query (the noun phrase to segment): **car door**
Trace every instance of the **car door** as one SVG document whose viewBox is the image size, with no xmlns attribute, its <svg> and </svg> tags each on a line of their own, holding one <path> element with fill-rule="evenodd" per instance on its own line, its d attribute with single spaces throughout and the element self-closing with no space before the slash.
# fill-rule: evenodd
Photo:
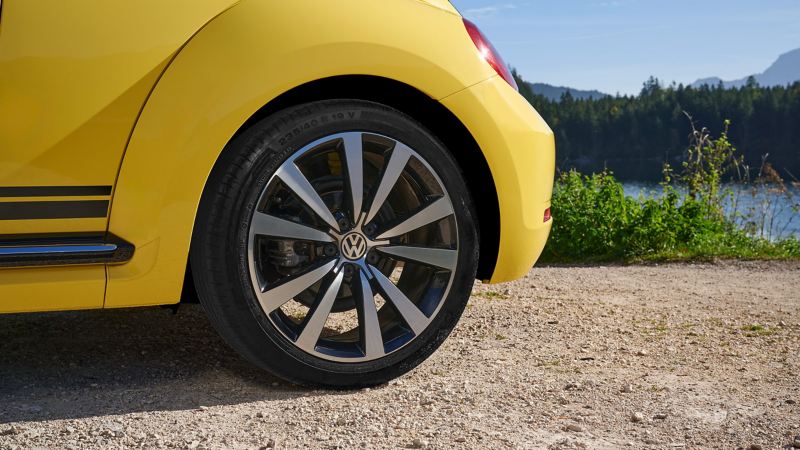
<svg viewBox="0 0 800 450">
<path fill-rule="evenodd" d="M 231 0 L 70 0 L 0 0 L 0 250 L 0 295 L 0 312 L 102 307 L 106 277 L 104 264 L 65 267 L 61 264 L 46 264 L 47 268 L 18 268 L 2 258 L 11 248 L 32 247 L 41 238 L 50 248 L 94 235 L 101 245 L 106 232 L 114 185 L 128 139 L 147 96 L 177 51 L 199 28 L 235 2 Z"/>
</svg>

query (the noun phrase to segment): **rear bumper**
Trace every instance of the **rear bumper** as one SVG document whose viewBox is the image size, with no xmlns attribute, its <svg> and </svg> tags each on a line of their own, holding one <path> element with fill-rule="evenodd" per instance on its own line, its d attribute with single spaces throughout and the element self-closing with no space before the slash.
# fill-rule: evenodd
<svg viewBox="0 0 800 450">
<path fill-rule="evenodd" d="M 552 219 L 544 223 L 544 210 L 550 206 L 555 168 L 555 145 L 552 131 L 530 104 L 501 78 L 495 77 L 442 99 L 442 103 L 462 121 L 482 150 L 490 168 L 497 193 L 500 212 L 500 243 L 495 268 L 488 282 L 495 283 L 510 281 L 524 276 L 540 256 L 552 226 Z"/>
</svg>

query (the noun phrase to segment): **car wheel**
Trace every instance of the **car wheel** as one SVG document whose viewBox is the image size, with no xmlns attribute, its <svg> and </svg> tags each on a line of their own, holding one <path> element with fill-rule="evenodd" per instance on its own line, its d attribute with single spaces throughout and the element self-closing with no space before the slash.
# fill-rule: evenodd
<svg viewBox="0 0 800 450">
<path fill-rule="evenodd" d="M 278 112 L 260 120 L 235 137 L 224 150 L 207 183 L 198 212 L 191 249 L 191 267 L 201 303 L 221 336 L 249 361 L 291 382 L 349 388 L 383 383 L 416 367 L 444 341 L 459 319 L 469 297 L 478 261 L 477 231 L 472 202 L 458 166 L 443 145 L 419 123 L 398 111 L 376 103 L 351 100 L 333 100 L 311 103 Z"/>
</svg>

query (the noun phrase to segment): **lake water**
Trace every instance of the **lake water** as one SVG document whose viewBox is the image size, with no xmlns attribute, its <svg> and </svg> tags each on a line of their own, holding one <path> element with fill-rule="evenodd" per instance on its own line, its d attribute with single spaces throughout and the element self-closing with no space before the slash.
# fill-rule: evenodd
<svg viewBox="0 0 800 450">
<path fill-rule="evenodd" d="M 763 188 L 757 189 L 747 186 L 733 184 L 725 187 L 733 189 L 735 202 L 727 202 L 726 207 L 726 212 L 730 213 L 735 210 L 750 217 L 765 217 L 764 237 L 778 238 L 793 235 L 800 238 L 800 213 L 796 212 L 800 204 L 800 187 L 796 186 L 788 187 L 789 191 L 788 195 L 776 193 L 774 189 Z M 651 183 L 627 182 L 623 184 L 626 195 L 637 197 L 641 194 L 653 193 L 658 196 L 663 191 L 658 184 Z"/>
</svg>

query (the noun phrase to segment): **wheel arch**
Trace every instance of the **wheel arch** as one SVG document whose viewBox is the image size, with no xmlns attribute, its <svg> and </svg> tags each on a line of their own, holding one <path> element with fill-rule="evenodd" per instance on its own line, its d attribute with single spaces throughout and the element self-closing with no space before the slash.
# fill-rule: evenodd
<svg viewBox="0 0 800 450">
<path fill-rule="evenodd" d="M 477 275 L 478 280 L 490 278 L 495 266 L 499 245 L 500 215 L 495 184 L 488 164 L 480 148 L 470 133 L 457 117 L 439 102 L 432 99 L 412 86 L 388 78 L 360 75 L 332 77 L 313 81 L 293 88 L 269 102 L 252 115 L 237 131 L 234 138 L 265 117 L 287 108 L 315 101 L 335 99 L 355 99 L 379 103 L 398 110 L 420 122 L 442 141 L 461 169 L 476 207 L 480 232 L 479 265 Z M 181 302 L 192 302 L 197 298 L 191 283 L 184 283 Z M 187 264 L 185 279 L 191 279 L 191 264 Z"/>
<path fill-rule="evenodd" d="M 489 165 L 481 149 L 469 131 L 457 117 L 443 105 L 412 86 L 389 78 L 363 75 L 348 75 L 331 77 L 313 81 L 291 89 L 263 106 L 246 121 L 238 131 L 236 136 L 254 123 L 269 115 L 286 108 L 314 101 L 334 99 L 354 99 L 380 103 L 402 112 L 425 126 L 445 145 L 460 167 L 467 183 L 470 194 L 479 213 L 477 217 L 480 229 L 480 256 L 477 279 L 489 279 L 495 266 L 499 246 L 500 214 L 496 188 Z"/>
</svg>

